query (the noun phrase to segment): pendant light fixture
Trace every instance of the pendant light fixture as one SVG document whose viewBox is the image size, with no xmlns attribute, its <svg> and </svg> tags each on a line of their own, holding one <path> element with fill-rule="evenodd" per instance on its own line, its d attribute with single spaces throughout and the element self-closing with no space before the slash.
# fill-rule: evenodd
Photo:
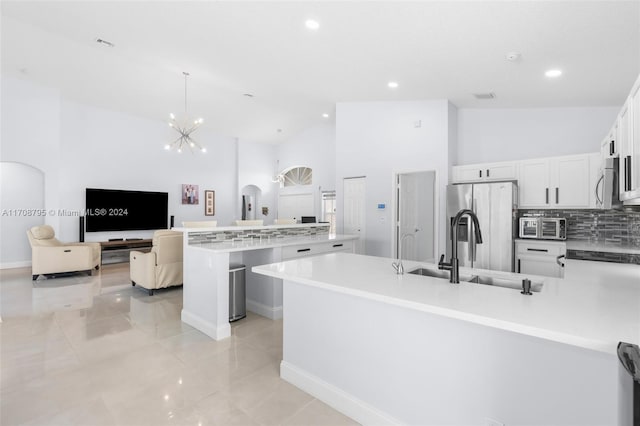
<svg viewBox="0 0 640 426">
<path fill-rule="evenodd" d="M 163 147 L 167 150 L 175 149 L 179 153 L 188 148 L 193 152 L 197 150 L 201 152 L 206 152 L 206 148 L 197 143 L 191 136 L 199 127 L 203 122 L 202 118 L 195 119 L 189 116 L 187 112 L 187 78 L 190 74 L 187 72 L 183 72 L 185 82 L 184 109 L 184 113 L 177 116 L 171 112 L 169 126 L 176 130 L 180 136 L 175 140 Z"/>
</svg>

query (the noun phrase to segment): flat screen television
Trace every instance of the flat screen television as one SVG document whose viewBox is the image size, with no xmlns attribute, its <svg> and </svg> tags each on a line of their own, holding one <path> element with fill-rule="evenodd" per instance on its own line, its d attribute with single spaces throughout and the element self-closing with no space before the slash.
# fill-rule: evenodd
<svg viewBox="0 0 640 426">
<path fill-rule="evenodd" d="M 152 192 L 119 190 L 86 188 L 86 232 L 93 232 L 168 229 L 168 192 Z"/>
</svg>

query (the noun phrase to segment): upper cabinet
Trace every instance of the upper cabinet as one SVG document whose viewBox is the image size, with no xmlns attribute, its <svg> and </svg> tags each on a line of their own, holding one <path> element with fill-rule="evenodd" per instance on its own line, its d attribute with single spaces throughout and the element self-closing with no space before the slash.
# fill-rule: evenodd
<svg viewBox="0 0 640 426">
<path fill-rule="evenodd" d="M 523 161 L 520 162 L 518 183 L 519 195 L 519 207 L 530 208 L 549 207 L 550 170 L 550 160 L 546 158 L 544 159 L 538 159 Z"/>
<path fill-rule="evenodd" d="M 537 208 L 541 209 L 560 208 L 595 208 L 595 188 L 600 160 L 600 153 L 576 155 L 497 163 L 491 163 L 452 167 L 453 182 L 476 182 L 498 180 L 518 180 L 519 208 Z"/>
<path fill-rule="evenodd" d="M 618 124 L 616 120 L 612 128 L 604 139 L 601 143 L 601 157 L 604 161 L 605 158 L 618 157 L 619 155 L 619 149 L 617 141 L 617 130 Z"/>
<path fill-rule="evenodd" d="M 632 145 L 631 108 L 631 98 L 628 98 L 620 112 L 617 119 L 617 140 L 619 148 L 619 180 L 620 196 L 623 200 L 625 193 L 632 190 L 632 175 L 630 167 L 632 160 L 633 149 Z"/>
<path fill-rule="evenodd" d="M 619 154 L 619 183 L 620 199 L 626 203 L 640 204 L 640 75 L 631 89 L 630 93 L 618 116 L 616 123 L 617 127 L 617 142 Z"/>
<path fill-rule="evenodd" d="M 629 121 L 629 134 L 631 150 L 630 170 L 631 176 L 631 183 L 632 190 L 637 192 L 640 191 L 640 76 L 633 87 L 633 89 L 629 98 L 630 110 L 631 115 Z"/>
<path fill-rule="evenodd" d="M 500 162 L 498 163 L 488 163 L 463 166 L 454 166 L 452 169 L 453 182 L 473 182 L 499 180 L 515 180 L 517 177 L 517 173 L 516 162 Z"/>
<path fill-rule="evenodd" d="M 598 158 L 589 154 L 558 157 L 521 161 L 519 169 L 519 208 L 591 208 L 592 198 L 590 194 L 592 184 L 595 178 L 591 176 L 590 157 Z"/>
</svg>

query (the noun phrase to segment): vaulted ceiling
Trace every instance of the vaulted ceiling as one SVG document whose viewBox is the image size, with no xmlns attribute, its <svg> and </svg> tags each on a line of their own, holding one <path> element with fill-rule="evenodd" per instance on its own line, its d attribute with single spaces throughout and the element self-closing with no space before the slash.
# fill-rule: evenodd
<svg viewBox="0 0 640 426">
<path fill-rule="evenodd" d="M 459 107 L 488 108 L 621 106 L 640 68 L 640 2 L 634 1 L 285 1 L 2 1 L 2 74 L 61 89 L 65 98 L 159 120 L 184 107 L 183 71 L 190 72 L 188 110 L 205 118 L 205 125 L 214 131 L 252 141 L 274 143 L 286 140 L 300 130 L 333 117 L 335 102 L 435 99 L 446 98 Z M 544 76 L 546 69 L 561 68 L 563 75 L 553 80 Z M 472 94 L 494 92 L 495 100 L 477 100 Z M 318 30 L 309 30 L 304 23 L 311 18 L 319 23 Z M 522 54 L 516 62 L 506 59 L 510 51 Z M 96 42 L 97 37 L 115 44 L 113 48 Z M 395 90 L 386 86 L 389 80 L 399 83 Z"/>
</svg>

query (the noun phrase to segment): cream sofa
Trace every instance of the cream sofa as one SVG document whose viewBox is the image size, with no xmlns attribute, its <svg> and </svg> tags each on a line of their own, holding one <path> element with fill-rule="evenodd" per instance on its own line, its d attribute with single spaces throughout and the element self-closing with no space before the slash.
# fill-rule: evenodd
<svg viewBox="0 0 640 426">
<path fill-rule="evenodd" d="M 286 218 L 288 219 L 282 218 L 280 219 L 275 219 L 274 221 L 274 225 L 287 225 L 296 224 L 297 222 L 297 220 L 292 218 Z"/>
<path fill-rule="evenodd" d="M 183 236 L 182 232 L 166 230 L 160 230 L 154 232 L 151 251 L 147 253 L 136 251 L 130 251 L 130 278 L 133 286 L 138 285 L 148 290 L 149 295 L 153 295 L 155 289 L 164 288 L 183 284 Z"/>
<path fill-rule="evenodd" d="M 39 275 L 44 274 L 52 274 L 70 272 L 80 272 L 85 271 L 90 274 L 93 269 L 99 269 L 101 262 L 101 248 L 99 243 L 87 242 L 89 243 L 63 243 L 56 239 L 54 229 L 48 225 L 39 225 L 31 228 L 26 232 L 32 249 L 32 279 L 36 280 Z"/>
</svg>

